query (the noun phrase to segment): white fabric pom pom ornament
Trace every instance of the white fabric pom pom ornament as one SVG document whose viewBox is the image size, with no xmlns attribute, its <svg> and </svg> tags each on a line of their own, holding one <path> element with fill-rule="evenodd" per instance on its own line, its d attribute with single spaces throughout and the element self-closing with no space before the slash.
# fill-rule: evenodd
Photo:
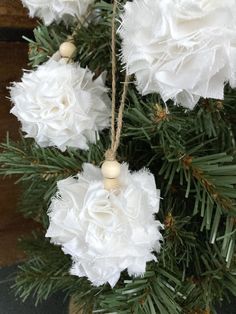
<svg viewBox="0 0 236 314">
<path fill-rule="evenodd" d="M 50 25 L 53 21 L 68 20 L 69 17 L 73 16 L 79 18 L 86 14 L 89 5 L 93 3 L 96 0 L 22 0 L 23 5 L 29 9 L 29 13 L 32 18 L 36 16 L 43 20 L 46 25 Z"/>
<path fill-rule="evenodd" d="M 104 74 L 93 81 L 93 74 L 90 70 L 82 68 L 77 64 L 65 64 L 62 59 L 60 63 L 50 59 L 48 62 L 38 67 L 36 71 L 25 72 L 23 76 L 22 81 L 13 85 L 10 92 L 12 102 L 15 104 L 11 111 L 18 119 L 22 124 L 22 130 L 26 133 L 26 137 L 34 138 L 41 147 L 54 146 L 63 151 L 68 147 L 84 149 L 88 149 L 88 142 L 95 143 L 99 132 L 110 125 L 110 113 L 111 103 L 107 93 L 107 89 L 104 84 Z"/>
<path fill-rule="evenodd" d="M 161 226 L 160 222 L 154 219 L 154 215 L 159 209 L 159 191 L 156 187 L 153 175 L 144 169 L 138 172 L 130 173 L 126 164 L 121 165 L 121 172 L 119 178 L 120 188 L 119 193 L 114 193 L 105 189 L 101 169 L 90 164 L 84 164 L 82 173 L 76 178 L 69 178 L 58 182 L 58 195 L 53 198 L 49 211 L 50 224 L 46 235 L 54 244 L 61 245 L 64 252 L 72 256 L 73 262 L 71 274 L 81 277 L 87 277 L 96 287 L 108 282 L 113 288 L 120 277 L 121 272 L 127 268 L 129 275 L 141 276 L 145 271 L 147 262 L 156 259 L 154 252 L 159 252 L 162 238 L 159 230 Z"/>
<path fill-rule="evenodd" d="M 128 73 L 136 75 L 138 90 L 144 95 L 151 93 L 160 93 L 164 101 L 171 99 L 177 104 L 181 104 L 188 108 L 193 108 L 201 97 L 219 99 L 224 99 L 224 84 L 229 81 L 232 87 L 236 87 L 236 0 L 161 0 L 157 1 L 149 0 L 135 0 L 126 3 L 120 30 L 120 34 L 123 40 L 122 52 L 124 61 L 127 67 Z"/>
</svg>

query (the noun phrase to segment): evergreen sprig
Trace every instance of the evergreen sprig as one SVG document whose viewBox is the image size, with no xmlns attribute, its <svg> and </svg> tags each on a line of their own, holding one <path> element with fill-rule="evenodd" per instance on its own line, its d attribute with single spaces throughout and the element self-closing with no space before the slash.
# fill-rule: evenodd
<svg viewBox="0 0 236 314">
<path fill-rule="evenodd" d="M 41 178 L 47 181 L 54 178 L 56 181 L 69 176 L 74 175 L 81 171 L 81 167 L 84 162 L 90 162 L 98 165 L 103 159 L 103 155 L 106 143 L 104 145 L 101 140 L 95 145 L 91 145 L 89 151 L 83 151 L 71 149 L 68 150 L 64 153 L 55 148 L 44 148 L 40 147 L 31 140 L 22 138 L 19 142 L 14 142 L 7 138 L 6 143 L 2 143 L 0 147 L 2 150 L 0 157 L 0 162 L 1 166 L 0 170 L 0 174 L 9 176 L 14 175 L 20 175 L 18 182 L 23 181 Z"/>
<path fill-rule="evenodd" d="M 34 40 L 26 37 L 22 37 L 29 42 L 29 65 L 34 68 L 43 63 L 47 61 L 59 48 L 61 43 L 64 42 L 67 36 L 68 30 L 64 24 L 54 25 L 48 27 L 44 25 L 39 23 L 39 24 L 34 30 Z"/>
</svg>

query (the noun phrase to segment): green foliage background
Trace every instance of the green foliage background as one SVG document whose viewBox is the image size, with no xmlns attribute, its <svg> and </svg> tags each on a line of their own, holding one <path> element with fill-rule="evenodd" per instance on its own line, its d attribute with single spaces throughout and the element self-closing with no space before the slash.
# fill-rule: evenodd
<svg viewBox="0 0 236 314">
<path fill-rule="evenodd" d="M 69 275 L 68 271 L 71 264 L 70 258 L 64 255 L 60 248 L 52 245 L 43 237 L 48 225 L 47 209 L 56 190 L 57 181 L 77 174 L 85 161 L 100 165 L 110 141 L 109 131 L 104 131 L 96 145 L 91 145 L 89 151 L 68 149 L 64 154 L 55 148 L 40 148 L 31 140 L 23 138 L 16 143 L 7 138 L 1 145 L 0 164 L 0 175 L 15 176 L 22 189 L 22 197 L 18 207 L 26 217 L 31 217 L 42 224 L 42 231 L 34 234 L 31 239 L 24 239 L 20 241 L 28 256 L 28 260 L 20 266 L 15 285 L 16 292 L 24 300 L 32 294 L 38 303 L 58 291 L 64 291 L 65 295 L 72 296 L 84 313 L 145 313 L 149 314 L 208 313 L 215 313 L 215 304 L 236 294 L 236 261 L 235 257 L 236 217 L 236 151 L 235 147 L 236 127 L 236 92 L 226 86 L 225 101 L 201 100 L 192 112 L 168 102 L 168 110 L 156 94 L 145 97 L 139 95 L 134 84 L 130 84 L 124 118 L 124 127 L 118 155 L 120 160 L 128 162 L 133 171 L 147 166 L 155 176 L 157 185 L 162 191 L 161 209 L 158 218 L 166 226 L 163 232 L 164 240 L 158 262 L 152 262 L 147 265 L 147 273 L 141 278 L 131 278 L 124 272 L 116 287 L 112 290 L 108 285 L 98 288 L 91 286 L 86 279 Z M 29 64 L 34 68 L 41 64 L 57 51 L 61 43 L 76 29 L 74 39 L 78 48 L 76 58 L 83 67 L 87 66 L 97 75 L 107 70 L 107 85 L 111 87 L 111 24 L 112 8 L 111 1 L 97 1 L 94 7 L 100 18 L 91 14 L 86 22 L 78 28 L 78 20 L 70 25 L 54 24 L 48 27 L 40 24 L 34 31 L 35 40 L 29 40 Z M 117 103 L 121 94 L 124 77 L 123 65 L 119 63 L 117 79 L 118 92 Z M 120 1 L 120 10 L 125 1 Z M 120 38 L 116 43 L 120 48 Z"/>
</svg>

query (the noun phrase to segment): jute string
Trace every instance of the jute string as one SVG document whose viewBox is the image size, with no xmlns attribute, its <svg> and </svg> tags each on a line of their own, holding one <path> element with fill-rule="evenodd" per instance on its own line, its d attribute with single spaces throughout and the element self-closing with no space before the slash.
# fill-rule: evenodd
<svg viewBox="0 0 236 314">
<path fill-rule="evenodd" d="M 111 148 L 106 152 L 105 156 L 106 160 L 115 160 L 117 152 L 120 142 L 121 135 L 123 123 L 123 116 L 125 104 L 128 88 L 129 81 L 129 77 L 126 73 L 125 80 L 123 84 L 123 90 L 118 113 L 117 126 L 116 123 L 116 73 L 117 69 L 116 56 L 116 26 L 115 24 L 117 8 L 117 0 L 114 0 L 113 3 L 112 29 L 112 102 L 111 125 Z"/>
</svg>

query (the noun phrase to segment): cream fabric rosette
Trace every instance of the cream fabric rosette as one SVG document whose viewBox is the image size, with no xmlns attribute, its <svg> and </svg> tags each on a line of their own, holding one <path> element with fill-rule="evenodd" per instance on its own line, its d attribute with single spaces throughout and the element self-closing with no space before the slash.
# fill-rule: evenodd
<svg viewBox="0 0 236 314">
<path fill-rule="evenodd" d="M 129 74 L 136 74 L 138 90 L 144 95 L 151 93 L 160 93 L 164 101 L 171 99 L 176 103 L 192 109 L 201 97 L 207 98 L 224 99 L 224 84 L 229 81 L 232 87 L 236 87 L 236 0 L 161 0 L 157 1 L 149 0 L 136 0 L 126 3 L 119 33 L 123 39 L 122 50 L 123 60 L 126 65 Z"/>
<path fill-rule="evenodd" d="M 95 0 L 22 0 L 23 5 L 27 7 L 29 11 L 31 18 L 36 16 L 43 20 L 46 25 L 50 25 L 53 21 L 57 21 L 63 19 L 67 20 L 71 16 L 79 18 L 86 14 L 88 8 L 90 4 L 94 3 Z"/>
<path fill-rule="evenodd" d="M 60 63 L 51 59 L 46 63 L 38 67 L 36 71 L 25 72 L 20 83 L 14 83 L 10 91 L 12 101 L 14 105 L 11 111 L 18 119 L 22 124 L 22 130 L 26 133 L 26 137 L 34 138 L 41 147 L 54 146 L 63 151 L 68 147 L 84 149 L 88 149 L 88 143 L 94 143 L 99 136 L 98 132 L 110 126 L 110 113 L 111 103 L 107 93 L 107 89 L 104 83 L 104 74 L 94 80 L 94 74 L 88 69 L 83 68 L 76 64 L 65 64 L 62 59 Z"/>
<path fill-rule="evenodd" d="M 84 164 L 82 173 L 76 178 L 69 178 L 58 182 L 58 195 L 53 198 L 49 211 L 50 224 L 46 236 L 51 238 L 51 242 L 62 246 L 64 253 L 72 255 L 73 265 L 71 269 L 71 274 L 81 277 L 86 276 L 96 286 L 108 283 L 113 287 L 117 282 L 122 271 L 127 269 L 129 274 L 137 276 L 144 274 L 147 262 L 156 259 L 154 252 L 159 252 L 162 237 L 159 231 L 161 224 L 153 215 L 159 211 L 159 191 L 156 187 L 153 175 L 144 169 L 138 172 L 130 173 L 126 164 L 122 164 L 121 173 L 119 180 L 121 188 L 118 194 L 104 190 L 103 179 L 100 169 L 90 164 Z"/>
</svg>

